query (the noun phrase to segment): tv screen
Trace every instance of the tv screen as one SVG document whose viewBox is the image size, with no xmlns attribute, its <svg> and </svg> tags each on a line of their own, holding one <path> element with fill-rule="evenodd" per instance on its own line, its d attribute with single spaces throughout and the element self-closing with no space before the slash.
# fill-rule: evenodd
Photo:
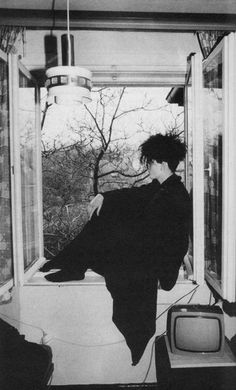
<svg viewBox="0 0 236 390">
<path fill-rule="evenodd" d="M 179 354 L 204 354 L 208 355 L 222 356 L 224 352 L 224 319 L 222 310 L 218 306 L 198 305 L 175 305 L 168 311 L 167 320 L 167 335 L 172 353 Z"/>
</svg>

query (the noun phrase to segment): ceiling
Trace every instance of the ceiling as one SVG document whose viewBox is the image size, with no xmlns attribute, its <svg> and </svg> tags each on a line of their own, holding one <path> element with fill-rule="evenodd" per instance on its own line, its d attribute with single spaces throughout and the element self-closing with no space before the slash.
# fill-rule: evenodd
<svg viewBox="0 0 236 390">
<path fill-rule="evenodd" d="M 236 13 L 236 0 L 153 0 L 70 0 L 70 10 L 75 11 L 90 11 L 97 12 L 95 11 L 114 12 L 152 12 L 156 13 L 160 12 L 175 13 L 182 13 L 186 12 L 191 13 L 202 13 L 225 14 Z M 25 10 L 29 9 L 40 10 L 48 10 L 52 9 L 57 10 L 66 10 L 66 0 L 0 0 L 0 8 L 11 9 L 21 9 Z"/>
<path fill-rule="evenodd" d="M 225 30 L 236 31 L 236 0 L 70 0 L 70 20 L 72 29 L 103 30 L 167 30 L 171 31 L 182 30 L 186 31 L 201 30 Z M 29 29 L 46 29 L 51 28 L 53 19 L 55 29 L 62 29 L 66 28 L 66 16 L 67 0 L 0 0 L 0 25 L 18 25 L 23 26 Z"/>
</svg>

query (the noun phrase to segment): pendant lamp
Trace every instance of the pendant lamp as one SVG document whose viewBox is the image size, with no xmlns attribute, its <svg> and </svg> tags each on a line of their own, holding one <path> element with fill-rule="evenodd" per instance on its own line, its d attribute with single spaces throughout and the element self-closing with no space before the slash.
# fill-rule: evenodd
<svg viewBox="0 0 236 390">
<path fill-rule="evenodd" d="M 90 93 L 92 86 L 91 78 L 92 76 L 89 70 L 74 65 L 73 44 L 73 38 L 70 34 L 69 19 L 69 0 L 67 0 L 67 34 L 62 36 L 62 43 L 66 48 L 66 54 L 63 55 L 63 65 L 54 67 L 47 69 L 46 74 L 47 79 L 45 85 L 48 92 L 48 96 L 47 101 L 49 105 L 54 103 L 64 105 L 86 104 L 91 101 Z M 65 66 L 64 62 L 68 62 Z"/>
</svg>

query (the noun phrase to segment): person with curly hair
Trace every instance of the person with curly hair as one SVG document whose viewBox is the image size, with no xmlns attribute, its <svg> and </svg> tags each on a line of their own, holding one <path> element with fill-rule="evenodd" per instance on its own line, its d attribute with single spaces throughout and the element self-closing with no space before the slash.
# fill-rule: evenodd
<svg viewBox="0 0 236 390">
<path fill-rule="evenodd" d="M 89 220 L 79 235 L 52 260 L 45 263 L 41 269 L 44 273 L 55 268 L 59 271 L 45 275 L 46 280 L 54 282 L 83 279 L 85 271 L 90 268 L 104 277 L 107 287 L 113 299 L 113 321 L 124 336 L 131 351 L 133 366 L 138 363 L 151 337 L 155 334 L 156 302 L 158 285 L 165 290 L 171 290 L 176 282 L 181 264 L 188 249 L 190 213 L 191 209 L 189 195 L 180 178 L 175 172 L 179 163 L 184 160 L 186 153 L 186 145 L 178 136 L 172 133 L 164 134 L 159 133 L 149 137 L 140 147 L 140 161 L 148 168 L 151 182 L 140 187 L 126 188 L 100 193 L 91 201 L 88 208 Z"/>
</svg>

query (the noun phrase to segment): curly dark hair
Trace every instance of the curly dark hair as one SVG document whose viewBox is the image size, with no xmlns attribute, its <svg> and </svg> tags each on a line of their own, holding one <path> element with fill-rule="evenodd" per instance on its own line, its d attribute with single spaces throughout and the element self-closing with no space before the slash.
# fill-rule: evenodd
<svg viewBox="0 0 236 390">
<path fill-rule="evenodd" d="M 168 133 L 164 135 L 160 133 L 151 136 L 144 142 L 140 146 L 141 155 L 140 158 L 140 163 L 148 165 L 155 159 L 158 163 L 167 162 L 169 167 L 172 172 L 176 172 L 175 171 L 180 161 L 184 160 L 187 151 L 187 147 L 184 141 L 181 140 L 177 134 L 173 133 Z"/>
</svg>

